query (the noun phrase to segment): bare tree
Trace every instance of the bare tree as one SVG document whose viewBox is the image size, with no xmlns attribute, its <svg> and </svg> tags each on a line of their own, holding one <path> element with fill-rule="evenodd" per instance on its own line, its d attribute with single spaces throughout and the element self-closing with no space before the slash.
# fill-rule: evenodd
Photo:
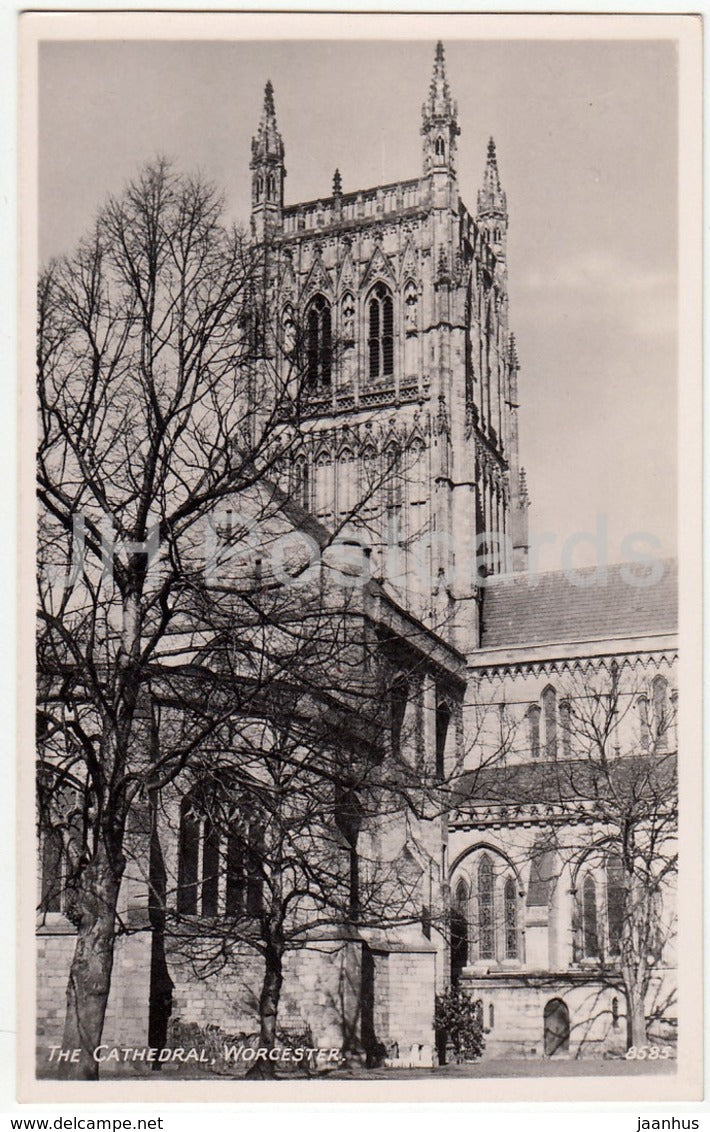
<svg viewBox="0 0 710 1132">
<path fill-rule="evenodd" d="M 80 1061 L 62 1067 L 68 1074 L 94 1079 L 99 1071 L 92 1054 L 102 1035 L 117 932 L 129 930 L 118 913 L 119 892 L 133 844 L 127 832 L 131 815 L 156 802 L 177 776 L 202 766 L 203 753 L 234 721 L 268 720 L 280 757 L 241 746 L 239 763 L 227 775 L 278 830 L 284 828 L 284 805 L 292 811 L 291 825 L 305 829 L 323 790 L 335 795 L 341 814 L 354 771 L 333 767 L 332 742 L 323 742 L 324 719 L 354 717 L 365 700 L 362 678 L 362 632 L 349 639 L 350 610 L 332 606 L 319 563 L 307 603 L 287 580 L 309 573 L 308 545 L 322 553 L 368 498 L 367 521 L 374 521 L 383 482 L 404 472 L 388 464 L 372 474 L 328 536 L 290 498 L 288 452 L 309 429 L 304 420 L 312 383 L 295 324 L 286 336 L 274 313 L 269 245 L 253 245 L 221 222 L 221 202 L 211 187 L 177 174 L 162 160 L 146 168 L 119 198 L 111 199 L 74 255 L 48 265 L 38 289 L 39 531 L 38 735 L 40 751 L 40 817 L 54 854 L 61 840 L 63 909 L 78 931 L 69 979 L 63 1045 L 81 1051 Z M 276 919 L 261 916 L 260 944 L 267 959 L 262 1018 L 267 1041 L 278 998 L 279 936 L 284 900 L 275 893 Z M 156 833 L 150 841 L 153 954 L 168 986 L 161 945 L 166 930 L 162 848 Z M 335 570 L 347 574 L 359 552 L 350 534 Z M 262 561 L 273 553 L 278 543 L 279 579 L 265 579 Z M 275 886 L 277 843 L 271 837 L 269 883 Z M 318 762 L 302 763 L 309 745 L 329 753 Z M 311 876 L 308 900 L 326 904 Z M 283 542 L 296 526 L 302 538 L 294 549 Z M 246 540 L 244 529 L 260 531 L 261 547 Z M 319 885 L 335 893 L 335 880 L 320 875 Z"/>
<path fill-rule="evenodd" d="M 276 429 L 297 419 L 298 373 L 275 364 L 264 344 L 268 319 L 263 252 L 221 223 L 221 202 L 210 186 L 178 175 L 162 160 L 144 170 L 119 199 L 111 199 L 74 255 L 51 263 L 38 284 L 38 372 L 39 622 L 38 655 L 41 760 L 47 770 L 42 781 L 80 783 L 79 816 L 65 847 L 69 857 L 66 911 L 78 931 L 69 981 L 64 1045 L 82 1050 L 80 1062 L 67 1070 L 85 1078 L 97 1076 L 92 1051 L 100 1039 L 111 978 L 118 894 L 125 866 L 125 823 L 134 801 L 176 774 L 215 723 L 209 689 L 202 688 L 202 703 L 188 696 L 182 744 L 156 759 L 146 704 L 156 683 L 186 697 L 189 680 L 180 669 L 194 653 L 204 595 L 204 543 L 210 532 L 209 516 L 227 500 L 247 491 L 277 466 Z"/>
<path fill-rule="evenodd" d="M 675 884 L 677 872 L 677 756 L 674 743 L 676 704 L 665 676 L 658 674 L 646 684 L 630 660 L 596 666 L 588 663 L 558 688 L 546 729 L 544 748 L 538 731 L 531 753 L 519 719 L 510 730 L 498 766 L 483 771 L 464 789 L 473 814 L 480 805 L 497 806 L 498 820 L 505 822 L 507 814 L 525 814 L 538 831 L 533 841 L 511 828 L 509 850 L 519 866 L 527 865 L 541 884 L 558 884 L 564 874 L 573 889 L 572 955 L 575 985 L 588 981 L 591 990 L 618 990 L 626 1002 L 627 1046 L 645 1045 L 650 1023 L 667 1022 L 675 991 L 662 978 L 675 939 Z M 489 711 L 498 727 L 511 710 Z M 589 1002 L 590 1019 L 596 1008 Z"/>
</svg>

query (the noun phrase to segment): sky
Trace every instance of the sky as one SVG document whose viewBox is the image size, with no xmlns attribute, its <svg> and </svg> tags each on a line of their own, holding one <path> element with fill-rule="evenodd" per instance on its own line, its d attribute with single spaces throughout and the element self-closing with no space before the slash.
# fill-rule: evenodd
<svg viewBox="0 0 710 1132">
<path fill-rule="evenodd" d="M 578 41 L 448 40 L 442 20 L 448 79 L 459 109 L 458 170 L 461 195 L 473 213 L 489 137 L 493 134 L 510 216 L 508 254 L 511 329 L 516 333 L 520 358 L 520 447 L 532 501 L 529 524 L 540 546 L 537 567 L 559 568 L 565 545 L 573 565 L 626 560 L 634 531 L 656 539 L 636 546 L 665 556 L 676 554 L 677 212 L 677 85 L 675 46 L 669 41 Z M 419 175 L 421 171 L 420 117 L 433 63 L 433 41 L 283 41 L 245 42 L 74 41 L 41 44 L 39 79 L 39 261 L 72 250 L 108 194 L 118 192 L 143 164 L 162 153 L 187 172 L 201 171 L 225 193 L 231 219 L 248 220 L 250 139 L 258 123 L 265 81 L 273 80 L 278 123 L 285 145 L 287 203 L 329 195 L 335 166 L 340 168 L 344 192 Z"/>
</svg>

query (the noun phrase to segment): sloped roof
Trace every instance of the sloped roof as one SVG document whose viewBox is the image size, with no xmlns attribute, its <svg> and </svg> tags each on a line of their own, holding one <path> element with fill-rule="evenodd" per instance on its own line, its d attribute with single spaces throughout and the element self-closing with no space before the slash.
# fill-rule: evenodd
<svg viewBox="0 0 710 1132">
<path fill-rule="evenodd" d="M 676 752 L 660 755 L 631 755 L 616 757 L 604 768 L 598 759 L 542 760 L 506 766 L 492 766 L 466 772 L 458 780 L 453 790 L 458 808 L 461 812 L 485 805 L 525 805 L 553 802 L 593 801 L 597 798 L 608 800 L 611 793 L 618 804 L 630 798 L 674 797 L 677 768 Z"/>
<path fill-rule="evenodd" d="M 480 647 L 484 649 L 540 643 L 626 638 L 671 633 L 677 631 L 677 562 L 669 558 L 658 563 L 663 569 L 662 577 L 649 583 L 650 574 L 642 575 L 640 565 L 618 564 L 607 567 L 606 580 L 596 578 L 596 568 L 576 571 L 557 571 L 537 574 L 523 573 L 489 578 L 483 591 Z M 639 577 L 639 584 L 632 584 L 629 578 Z M 590 584 L 578 584 L 582 578 Z"/>
</svg>

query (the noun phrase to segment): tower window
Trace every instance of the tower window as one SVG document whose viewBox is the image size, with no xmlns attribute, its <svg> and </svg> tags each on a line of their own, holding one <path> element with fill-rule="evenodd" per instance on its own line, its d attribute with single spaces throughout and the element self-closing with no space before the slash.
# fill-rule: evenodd
<svg viewBox="0 0 710 1132">
<path fill-rule="evenodd" d="M 330 386 L 331 380 L 332 354 L 331 319 L 330 305 L 323 295 L 318 294 L 309 306 L 307 317 L 307 378 L 309 386 Z"/>
<path fill-rule="evenodd" d="M 369 335 L 368 339 L 369 359 L 369 372 L 371 380 L 393 375 L 393 297 L 383 283 L 378 283 L 375 288 L 368 303 Z"/>
<path fill-rule="evenodd" d="M 435 144 L 435 152 L 437 157 L 442 158 L 445 156 L 445 145 L 443 137 L 439 135 L 436 139 Z"/>
</svg>

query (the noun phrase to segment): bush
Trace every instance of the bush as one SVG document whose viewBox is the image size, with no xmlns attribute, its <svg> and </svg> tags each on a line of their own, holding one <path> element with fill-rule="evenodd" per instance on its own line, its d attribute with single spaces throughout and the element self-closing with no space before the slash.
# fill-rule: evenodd
<svg viewBox="0 0 710 1132">
<path fill-rule="evenodd" d="M 483 1007 L 480 999 L 473 1000 L 465 990 L 459 986 L 452 986 L 442 994 L 436 996 L 434 1022 L 440 1056 L 447 1046 L 451 1045 L 457 1060 L 474 1060 L 480 1057 L 485 1047 L 483 1023 Z"/>
</svg>

